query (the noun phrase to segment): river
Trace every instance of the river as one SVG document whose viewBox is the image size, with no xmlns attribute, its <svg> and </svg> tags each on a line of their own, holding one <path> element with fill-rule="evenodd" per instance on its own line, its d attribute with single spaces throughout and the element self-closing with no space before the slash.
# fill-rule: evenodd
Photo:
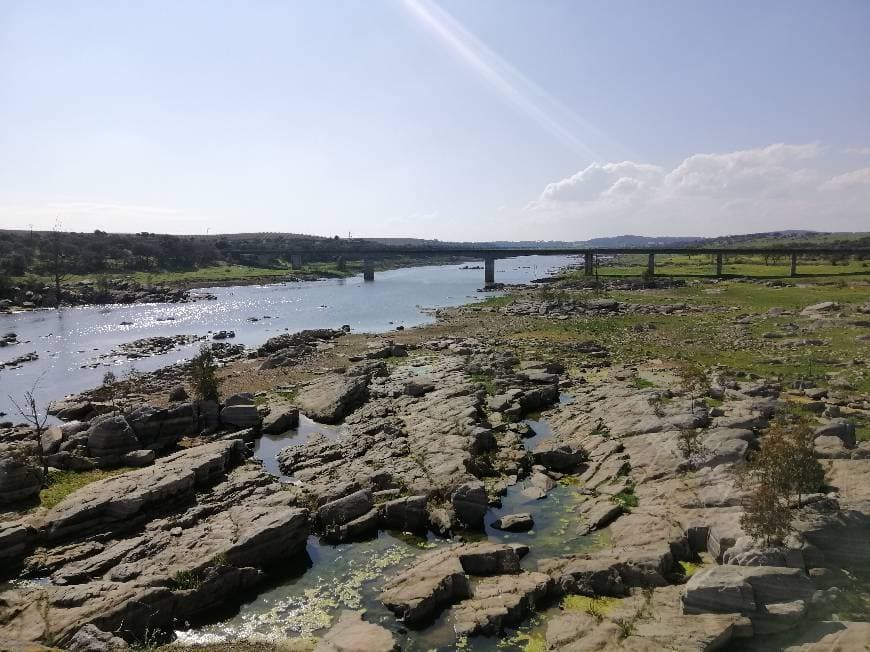
<svg viewBox="0 0 870 652">
<path fill-rule="evenodd" d="M 164 354 L 133 360 L 110 353 L 119 345 L 143 338 L 184 334 L 201 336 L 221 330 L 235 330 L 236 336 L 231 342 L 255 347 L 276 334 L 310 328 L 339 327 L 347 323 L 356 332 L 387 332 L 399 325 L 410 327 L 435 320 L 425 309 L 453 306 L 484 299 L 487 295 L 476 291 L 483 285 L 483 269 L 461 269 L 483 263 L 471 263 L 396 269 L 377 273 L 375 282 L 364 283 L 361 276 L 333 280 L 207 288 L 217 299 L 181 304 L 148 304 L 91 306 L 0 315 L 0 333 L 16 332 L 19 344 L 0 348 L 0 364 L 34 351 L 40 357 L 17 368 L 0 369 L 0 414 L 13 419 L 16 415 L 9 396 L 18 397 L 37 383 L 36 396 L 41 404 L 97 386 L 109 368 L 119 377 L 134 366 L 139 371 L 148 371 L 189 358 L 199 344 L 183 346 Z M 496 261 L 496 282 L 525 283 L 577 261 L 573 258 L 561 256 L 531 256 Z"/>
</svg>

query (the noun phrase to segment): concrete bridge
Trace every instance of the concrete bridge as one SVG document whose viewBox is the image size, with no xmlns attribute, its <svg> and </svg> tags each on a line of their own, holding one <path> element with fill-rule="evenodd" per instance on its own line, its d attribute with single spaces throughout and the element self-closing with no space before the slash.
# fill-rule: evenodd
<svg viewBox="0 0 870 652">
<path fill-rule="evenodd" d="M 776 257 L 790 257 L 790 276 L 797 276 L 798 257 L 851 256 L 861 255 L 870 257 L 870 248 L 858 247 L 759 247 L 734 248 L 666 247 L 634 248 L 630 247 L 604 248 L 530 248 L 412 247 L 390 246 L 392 247 L 352 248 L 343 249 L 335 248 L 311 249 L 304 251 L 293 249 L 239 249 L 228 252 L 239 255 L 280 255 L 288 257 L 294 269 L 301 267 L 304 256 L 336 256 L 344 259 L 363 260 L 363 275 L 365 281 L 374 281 L 374 261 L 397 256 L 408 256 L 418 258 L 445 256 L 458 256 L 473 260 L 483 259 L 484 263 L 484 284 L 489 285 L 495 284 L 495 260 L 534 255 L 546 256 L 583 256 L 585 275 L 593 275 L 596 256 L 631 255 L 647 255 L 647 275 L 655 276 L 655 258 L 657 254 L 708 255 L 714 256 L 715 276 L 722 277 L 725 257 L 731 255 L 758 255 Z"/>
</svg>

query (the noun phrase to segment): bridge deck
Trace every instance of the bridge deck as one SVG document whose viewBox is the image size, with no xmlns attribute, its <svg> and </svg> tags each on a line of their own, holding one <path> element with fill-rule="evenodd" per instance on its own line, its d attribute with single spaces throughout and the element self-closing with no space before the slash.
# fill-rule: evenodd
<svg viewBox="0 0 870 652">
<path fill-rule="evenodd" d="M 722 248 L 656 247 L 633 248 L 627 247 L 605 248 L 424 248 L 396 247 L 348 249 L 314 248 L 303 250 L 290 248 L 248 249 L 230 249 L 229 253 L 238 254 L 263 255 L 271 254 L 292 255 L 332 255 L 359 258 L 397 256 L 457 256 L 507 258 L 534 255 L 577 255 L 592 254 L 607 255 L 630 254 L 677 254 L 700 255 L 704 254 L 773 255 L 834 255 L 838 254 L 857 255 L 870 255 L 870 248 L 858 247 L 803 247 L 770 247 Z"/>
</svg>

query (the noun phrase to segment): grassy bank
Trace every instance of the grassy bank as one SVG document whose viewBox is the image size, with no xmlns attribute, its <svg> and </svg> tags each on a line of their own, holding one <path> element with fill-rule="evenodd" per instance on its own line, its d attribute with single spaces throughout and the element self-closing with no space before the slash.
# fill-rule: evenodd
<svg viewBox="0 0 870 652">
<path fill-rule="evenodd" d="M 223 263 L 187 270 L 168 270 L 121 272 L 111 271 L 69 275 L 62 281 L 66 285 L 73 285 L 83 281 L 96 282 L 106 280 L 126 279 L 142 284 L 148 284 L 193 287 L 206 287 L 210 285 L 244 284 L 278 282 L 290 279 L 312 280 L 323 278 L 346 278 L 361 274 L 363 270 L 363 261 L 347 261 L 342 268 L 335 262 L 309 262 L 295 269 L 291 265 L 264 267 Z M 402 267 L 458 263 L 458 259 L 436 258 L 430 259 L 397 258 L 375 262 L 375 271 L 385 271 Z M 22 277 L 11 277 L 9 283 L 26 287 L 52 286 L 55 282 L 49 276 L 29 275 Z"/>
<path fill-rule="evenodd" d="M 617 361 L 632 362 L 653 358 L 708 367 L 716 365 L 769 377 L 781 377 L 786 384 L 799 380 L 810 380 L 822 386 L 852 387 L 863 393 L 870 392 L 870 376 L 867 372 L 870 343 L 859 338 L 869 332 L 870 317 L 853 312 L 856 307 L 870 302 L 870 274 L 857 274 L 837 280 L 826 277 L 809 277 L 794 285 L 779 287 L 763 283 L 731 280 L 716 282 L 696 280 L 683 288 L 605 292 L 606 296 L 623 302 L 642 304 L 684 304 L 708 309 L 677 315 L 653 314 L 618 314 L 610 317 L 572 318 L 563 321 L 540 319 L 534 328 L 518 334 L 521 339 L 559 343 L 593 340 L 605 345 Z M 851 316 L 847 318 L 814 320 L 799 314 L 804 307 L 825 301 L 834 301 L 844 306 Z M 556 285 L 535 293 L 538 298 L 591 298 L 592 292 L 561 289 Z M 506 299 L 498 299 L 492 304 L 501 306 Z M 778 315 L 774 308 L 782 309 L 786 314 Z M 570 281 L 575 272 L 565 276 Z"/>
</svg>

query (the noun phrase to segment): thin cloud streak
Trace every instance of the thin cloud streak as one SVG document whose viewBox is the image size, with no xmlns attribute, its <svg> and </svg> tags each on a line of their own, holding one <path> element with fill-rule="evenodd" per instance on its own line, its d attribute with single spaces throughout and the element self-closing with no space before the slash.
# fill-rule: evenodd
<svg viewBox="0 0 870 652">
<path fill-rule="evenodd" d="M 524 75 L 477 38 L 452 16 L 431 0 L 401 0 L 402 4 L 413 17 L 442 43 L 446 49 L 458 57 L 512 104 L 574 151 L 590 161 L 620 155 L 631 154 L 625 147 L 613 140 L 551 95 Z"/>
</svg>

